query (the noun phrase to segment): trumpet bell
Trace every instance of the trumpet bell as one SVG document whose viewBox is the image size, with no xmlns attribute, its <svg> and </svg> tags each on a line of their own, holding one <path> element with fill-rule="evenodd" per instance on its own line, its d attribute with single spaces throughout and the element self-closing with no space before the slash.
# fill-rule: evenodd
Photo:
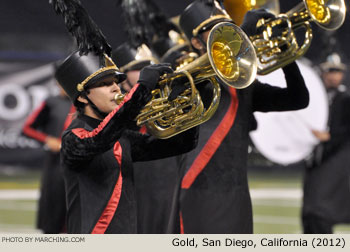
<svg viewBox="0 0 350 252">
<path fill-rule="evenodd" d="M 214 26 L 211 33 L 209 35 L 207 43 L 209 61 L 215 73 L 225 84 L 238 89 L 246 88 L 254 81 L 257 71 L 257 56 L 252 43 L 242 30 L 237 26 L 232 23 L 227 22 L 223 22 Z"/>
<path fill-rule="evenodd" d="M 346 8 L 344 0 L 304 0 L 304 5 L 310 16 L 313 21 L 322 28 L 328 30 L 335 30 L 339 28 L 343 23 L 345 19 L 346 13 Z"/>
</svg>

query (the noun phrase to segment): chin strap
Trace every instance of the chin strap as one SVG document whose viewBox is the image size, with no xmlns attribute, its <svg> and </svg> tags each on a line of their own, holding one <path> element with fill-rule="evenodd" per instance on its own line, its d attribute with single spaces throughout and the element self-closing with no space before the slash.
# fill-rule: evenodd
<svg viewBox="0 0 350 252">
<path fill-rule="evenodd" d="M 104 112 L 103 112 L 100 110 L 98 108 L 88 97 L 85 91 L 84 93 L 83 91 L 82 95 L 88 102 L 88 103 L 91 107 L 93 111 L 99 118 L 103 119 L 109 114 Z"/>
</svg>

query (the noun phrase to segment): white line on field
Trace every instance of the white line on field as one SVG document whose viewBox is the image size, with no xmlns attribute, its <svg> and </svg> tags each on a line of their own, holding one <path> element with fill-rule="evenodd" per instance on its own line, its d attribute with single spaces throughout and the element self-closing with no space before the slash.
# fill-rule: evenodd
<svg viewBox="0 0 350 252">
<path fill-rule="evenodd" d="M 282 188 L 275 188 L 271 189 L 251 189 L 250 191 L 252 199 L 301 199 L 303 194 L 301 189 L 292 188 L 288 189 Z"/>
<path fill-rule="evenodd" d="M 286 208 L 294 207 L 296 208 L 301 207 L 302 202 L 300 200 L 288 199 L 253 199 L 252 202 L 254 206 L 262 206 L 273 207 L 271 206 L 280 207 L 288 207 Z"/>
<path fill-rule="evenodd" d="M 250 191 L 252 199 L 302 199 L 302 189 L 296 189 L 274 188 L 272 189 L 251 189 Z M 39 197 L 39 190 L 32 189 L 28 190 L 0 190 L 0 200 L 37 200 Z"/>
<path fill-rule="evenodd" d="M 39 197 L 39 190 L 32 189 L 30 190 L 0 190 L 0 200 L 37 200 Z"/>
</svg>

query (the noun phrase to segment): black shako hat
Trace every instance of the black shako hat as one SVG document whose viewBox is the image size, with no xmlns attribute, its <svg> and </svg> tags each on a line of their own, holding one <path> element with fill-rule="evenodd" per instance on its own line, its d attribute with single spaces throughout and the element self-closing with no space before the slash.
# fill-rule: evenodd
<svg viewBox="0 0 350 252">
<path fill-rule="evenodd" d="M 141 70 L 142 68 L 151 64 L 158 63 L 158 60 L 153 57 L 151 52 L 145 44 L 141 45 L 140 47 L 136 48 L 130 45 L 130 43 L 124 43 L 112 51 L 112 60 L 117 63 L 115 64 L 119 67 L 120 71 L 125 73 L 128 71 L 137 70 Z"/>
<path fill-rule="evenodd" d="M 119 70 L 112 60 L 107 55 L 103 55 L 103 58 L 93 53 L 92 52 L 86 55 L 80 55 L 79 52 L 75 52 L 66 58 L 60 65 L 56 70 L 55 77 L 58 82 L 66 92 L 70 98 L 73 103 L 74 103 L 83 90 L 105 77 L 115 75 L 118 79 L 118 83 L 126 79 L 126 75 L 120 72 Z"/>
<path fill-rule="evenodd" d="M 171 64 L 173 68 L 176 68 L 177 63 L 177 59 L 183 56 L 184 52 L 188 52 L 190 51 L 190 47 L 188 43 L 182 42 L 184 43 L 177 43 L 172 40 L 169 38 L 162 38 L 152 43 L 152 51 L 153 51 L 157 54 L 160 59 L 160 62 L 169 63 Z"/>
<path fill-rule="evenodd" d="M 228 21 L 229 22 L 233 22 L 232 20 L 223 9 L 220 8 L 220 6 L 215 4 L 215 1 L 206 1 L 196 0 L 188 6 L 186 8 L 181 14 L 179 23 L 181 28 L 185 34 L 189 41 L 200 33 L 210 29 L 216 24 L 220 22 Z"/>
<path fill-rule="evenodd" d="M 168 51 L 176 46 L 176 43 L 173 41 L 168 37 L 164 37 L 157 39 L 158 40 L 152 42 L 151 48 L 159 58 L 162 58 Z"/>
</svg>

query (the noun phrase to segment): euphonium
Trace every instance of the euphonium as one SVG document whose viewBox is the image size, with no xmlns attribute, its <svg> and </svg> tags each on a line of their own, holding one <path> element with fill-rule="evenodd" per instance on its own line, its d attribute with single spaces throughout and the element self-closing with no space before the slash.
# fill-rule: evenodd
<svg viewBox="0 0 350 252">
<path fill-rule="evenodd" d="M 328 30 L 334 30 L 340 27 L 344 22 L 346 10 L 344 0 L 305 0 L 285 14 L 278 15 L 274 20 L 261 20 L 257 28 L 263 31 L 255 36 L 250 37 L 256 50 L 258 58 L 258 74 L 267 74 L 292 62 L 306 53 L 311 43 L 312 37 L 312 30 L 309 21 L 314 21 L 321 27 Z M 305 37 L 303 44 L 299 45 L 294 32 L 300 28 L 305 28 Z"/>
<path fill-rule="evenodd" d="M 152 98 L 149 103 L 145 105 L 136 119 L 139 126 L 146 125 L 147 132 L 158 138 L 166 139 L 207 121 L 215 112 L 218 106 L 220 98 L 220 87 L 217 77 L 223 82 L 231 87 L 240 88 L 244 88 L 250 85 L 255 79 L 257 68 L 257 60 L 255 51 L 253 46 L 246 34 L 237 26 L 232 23 L 226 22 L 222 22 L 213 27 L 208 37 L 207 46 L 207 53 L 188 64 L 176 70 L 174 73 L 162 76 L 158 84 L 159 88 L 152 91 Z M 208 80 L 213 86 L 213 97 L 210 105 L 205 108 L 195 84 Z M 172 89 L 172 82 L 179 78 L 185 79 L 186 90 L 173 101 L 167 101 Z"/>
</svg>

